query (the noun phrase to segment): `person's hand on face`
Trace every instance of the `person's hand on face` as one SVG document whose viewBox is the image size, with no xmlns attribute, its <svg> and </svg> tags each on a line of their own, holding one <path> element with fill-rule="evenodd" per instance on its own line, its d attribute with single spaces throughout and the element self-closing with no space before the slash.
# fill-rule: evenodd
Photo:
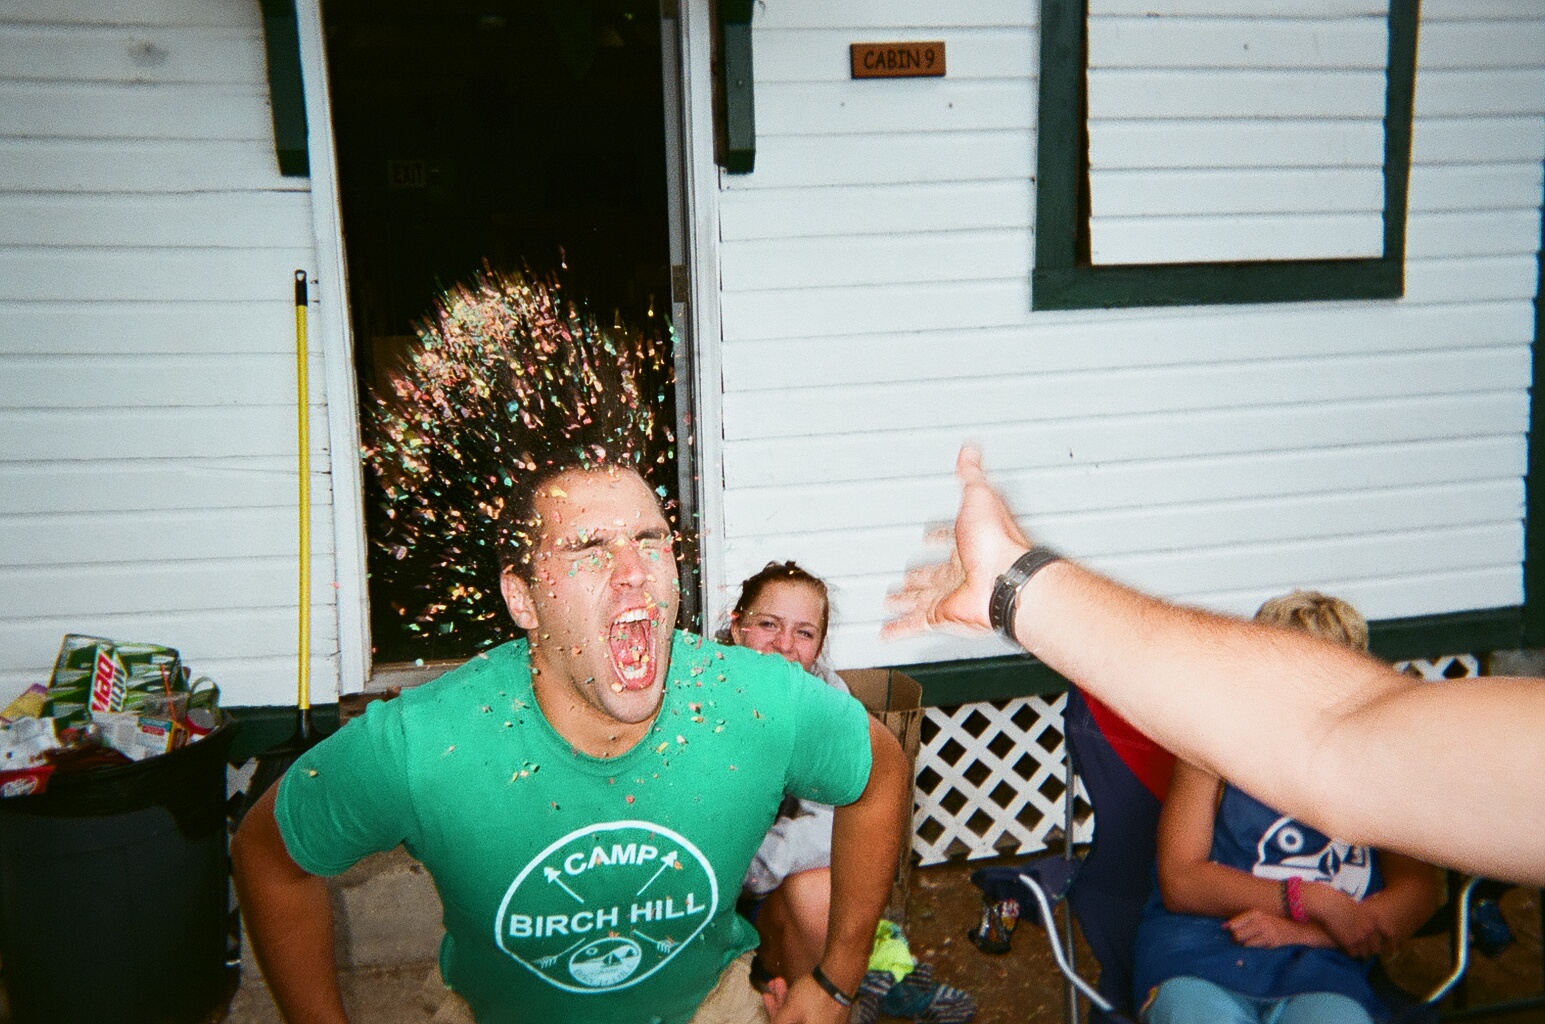
<svg viewBox="0 0 1545 1024">
<path fill-rule="evenodd" d="M 765 585 L 750 608 L 733 619 L 730 632 L 736 644 L 764 653 L 776 653 L 810 671 L 820 653 L 824 640 L 825 600 L 811 584 L 795 580 L 774 580 Z"/>
<path fill-rule="evenodd" d="M 528 632 L 539 700 L 562 693 L 577 696 L 599 727 L 609 722 L 630 725 L 648 722 L 658 710 L 670 656 L 670 643 L 680 596 L 670 528 L 647 484 L 629 469 L 564 472 L 541 486 L 533 505 L 537 522 L 530 580 L 510 571 L 501 582 L 514 621 Z M 555 727 L 574 743 L 578 738 L 565 732 L 562 710 L 546 707 Z"/>
</svg>

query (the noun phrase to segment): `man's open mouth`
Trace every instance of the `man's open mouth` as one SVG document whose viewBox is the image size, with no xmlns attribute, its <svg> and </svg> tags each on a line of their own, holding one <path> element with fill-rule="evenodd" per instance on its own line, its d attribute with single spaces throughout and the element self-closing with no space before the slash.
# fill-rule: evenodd
<svg viewBox="0 0 1545 1024">
<path fill-rule="evenodd" d="M 644 689 L 652 682 L 655 665 L 655 633 L 651 616 L 647 608 L 636 608 L 620 614 L 612 622 L 607 637 L 610 656 L 618 681 L 612 687 L 614 691 Z"/>
</svg>

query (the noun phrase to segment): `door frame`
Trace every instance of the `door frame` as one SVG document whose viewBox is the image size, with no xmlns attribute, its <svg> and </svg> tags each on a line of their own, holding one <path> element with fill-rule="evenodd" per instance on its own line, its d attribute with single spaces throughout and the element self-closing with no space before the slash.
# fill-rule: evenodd
<svg viewBox="0 0 1545 1024">
<path fill-rule="evenodd" d="M 718 195 L 720 171 L 713 159 L 712 13 L 708 0 L 661 0 L 662 72 L 665 76 L 667 147 L 672 265 L 684 268 L 685 292 L 678 293 L 673 279 L 673 313 L 682 326 L 676 445 L 683 489 L 683 529 L 690 528 L 694 512 L 698 521 L 698 607 L 704 632 L 709 632 L 728 606 L 724 585 L 722 412 L 718 275 Z M 365 691 L 373 674 L 363 497 L 363 468 L 358 458 L 339 457 L 341 453 L 358 453 L 361 442 L 351 320 L 347 309 L 348 285 L 321 6 L 321 0 L 295 0 L 308 133 L 312 216 L 316 255 L 310 317 L 315 343 L 323 353 L 331 479 L 339 658 L 338 695 Z M 674 47 L 676 68 L 665 62 Z M 674 24 L 670 40 L 663 35 Z"/>
<path fill-rule="evenodd" d="M 696 522 L 695 554 L 698 568 L 694 596 L 682 595 L 689 609 L 697 614 L 703 635 L 710 634 L 726 609 L 724 578 L 722 399 L 718 257 L 720 169 L 714 164 L 714 131 L 712 61 L 712 12 L 707 0 L 660 0 L 662 59 L 665 88 L 673 321 L 680 326 L 682 349 L 677 358 L 677 456 L 680 469 L 681 527 L 685 532 Z M 684 579 L 684 590 L 695 582 Z"/>
<path fill-rule="evenodd" d="M 316 260 L 311 291 L 310 334 L 323 354 L 335 568 L 334 595 L 338 632 L 338 695 L 363 691 L 372 672 L 363 499 L 363 471 L 358 455 L 361 443 L 351 321 L 347 312 L 348 286 L 337 181 L 337 172 L 320 0 L 295 0 L 308 138 L 311 203 Z"/>
</svg>

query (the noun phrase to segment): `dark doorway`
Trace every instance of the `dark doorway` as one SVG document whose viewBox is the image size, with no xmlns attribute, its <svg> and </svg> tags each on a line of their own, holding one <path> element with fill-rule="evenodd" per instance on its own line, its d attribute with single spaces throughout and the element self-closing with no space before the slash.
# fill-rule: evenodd
<svg viewBox="0 0 1545 1024">
<path fill-rule="evenodd" d="M 485 264 L 496 270 L 562 271 L 566 294 L 583 298 L 603 320 L 615 312 L 637 325 L 670 312 L 669 228 L 658 0 L 441 0 L 324 0 L 323 7 L 360 402 L 368 403 L 415 338 L 414 324 L 428 313 L 440 288 L 471 279 Z M 368 471 L 365 494 L 372 638 L 376 665 L 461 659 L 515 632 L 506 615 L 494 615 L 483 627 L 423 620 L 419 603 L 382 578 L 381 492 Z M 490 577 L 484 599 L 497 601 L 497 580 Z M 662 382 L 659 392 L 672 405 L 674 392 Z"/>
</svg>

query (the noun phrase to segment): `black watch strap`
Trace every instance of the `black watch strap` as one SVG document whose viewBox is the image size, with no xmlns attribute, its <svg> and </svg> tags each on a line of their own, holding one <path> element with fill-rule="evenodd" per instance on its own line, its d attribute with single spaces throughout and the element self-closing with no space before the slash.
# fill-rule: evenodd
<svg viewBox="0 0 1545 1024">
<path fill-rule="evenodd" d="M 840 1006 L 846 1008 L 852 1006 L 856 997 L 845 992 L 822 971 L 818 963 L 812 970 L 811 975 L 818 985 Z"/>
<path fill-rule="evenodd" d="M 989 604 L 989 622 L 994 630 L 1017 642 L 1013 632 L 1014 620 L 1019 596 L 1024 587 L 1039 570 L 1063 557 L 1059 552 L 1047 547 L 1037 545 L 1022 555 L 996 580 Z"/>
</svg>

